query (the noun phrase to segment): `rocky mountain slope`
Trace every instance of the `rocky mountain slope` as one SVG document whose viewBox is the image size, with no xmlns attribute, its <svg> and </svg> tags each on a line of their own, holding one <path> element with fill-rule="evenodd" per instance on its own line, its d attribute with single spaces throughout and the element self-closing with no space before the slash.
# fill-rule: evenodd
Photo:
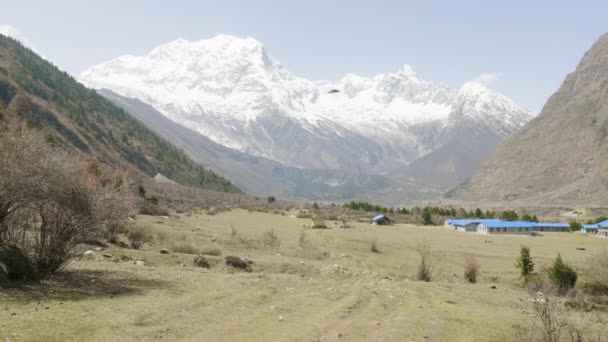
<svg viewBox="0 0 608 342">
<path fill-rule="evenodd" d="M 195 163 L 180 150 L 149 130 L 146 126 L 92 90 L 88 89 L 17 41 L 0 34 L 0 122 L 27 122 L 27 124 L 49 130 L 49 138 L 68 148 L 73 148 L 106 164 L 122 167 L 131 166 L 150 176 L 160 173 L 182 184 L 229 192 L 236 192 L 240 190 L 227 180 Z"/>
<path fill-rule="evenodd" d="M 482 168 L 462 187 L 450 193 L 452 197 L 473 200 L 528 201 L 538 203 L 595 205 L 608 201 L 608 34 L 603 34 L 584 56 L 574 72 L 568 75 L 557 92 L 550 97 L 539 116 L 518 133 L 505 140 Z"/>
<path fill-rule="evenodd" d="M 533 116 L 509 99 L 492 91 L 482 84 L 469 82 L 457 90 L 420 79 L 408 65 L 395 73 L 381 74 L 370 78 L 348 75 L 336 82 L 312 81 L 294 76 L 268 54 L 259 41 L 220 35 L 211 39 L 192 42 L 181 39 L 155 48 L 146 56 L 123 56 L 90 68 L 79 76 L 85 84 L 98 89 L 107 88 L 123 96 L 139 99 L 157 109 L 173 121 L 201 134 L 217 143 L 241 152 L 275 161 L 286 166 L 306 169 L 347 170 L 365 174 L 395 173 L 406 178 L 415 178 L 429 170 L 441 170 L 424 181 L 452 185 L 469 177 L 476 166 L 500 140 L 521 128 Z M 453 161 L 456 165 L 445 165 L 445 155 L 463 157 Z M 459 143 L 461 137 L 473 135 L 475 144 Z M 472 160 L 462 166 L 460 160 Z M 412 171 L 404 172 L 411 163 Z"/>
<path fill-rule="evenodd" d="M 170 120 L 153 107 L 137 99 L 125 97 L 103 88 L 99 93 L 147 125 L 153 131 L 183 150 L 192 159 L 233 180 L 237 186 L 247 192 L 265 196 L 272 195 L 287 198 L 318 200 L 346 200 L 365 193 L 377 202 L 396 203 L 414 195 L 419 199 L 422 191 L 427 194 L 422 198 L 431 198 L 439 196 L 440 192 L 422 188 L 420 184 L 409 181 L 398 182 L 381 175 L 367 175 L 340 170 L 302 169 L 285 166 L 277 162 L 261 157 L 252 156 L 245 153 L 222 146 L 201 135 Z M 387 193 L 392 193 L 392 199 L 387 198 Z"/>
</svg>

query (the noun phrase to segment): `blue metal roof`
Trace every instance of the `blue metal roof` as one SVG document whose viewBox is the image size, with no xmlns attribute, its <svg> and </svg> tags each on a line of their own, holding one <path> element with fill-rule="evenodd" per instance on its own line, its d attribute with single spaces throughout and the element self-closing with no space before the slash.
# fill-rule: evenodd
<svg viewBox="0 0 608 342">
<path fill-rule="evenodd" d="M 484 225 L 489 228 L 534 228 L 538 226 L 536 222 L 518 221 L 490 221 L 486 222 L 483 222 Z"/>
<path fill-rule="evenodd" d="M 599 225 L 597 224 L 584 224 L 583 223 L 582 228 L 587 229 L 598 229 L 599 227 Z"/>
<path fill-rule="evenodd" d="M 372 218 L 372 221 L 377 221 L 383 219 L 385 216 L 381 214 L 378 215 Z"/>
<path fill-rule="evenodd" d="M 597 223 L 598 227 L 608 227 L 608 220 L 607 220 Z"/>
<path fill-rule="evenodd" d="M 459 226 L 462 226 L 467 225 L 471 223 L 475 223 L 479 224 L 480 223 L 496 221 L 501 221 L 498 219 L 450 219 L 452 220 L 448 220 L 448 224 Z"/>
<path fill-rule="evenodd" d="M 540 222 L 542 223 L 538 223 L 537 226 L 542 227 L 552 227 L 565 228 L 569 228 L 569 224 L 567 223 L 552 223 Z"/>
</svg>

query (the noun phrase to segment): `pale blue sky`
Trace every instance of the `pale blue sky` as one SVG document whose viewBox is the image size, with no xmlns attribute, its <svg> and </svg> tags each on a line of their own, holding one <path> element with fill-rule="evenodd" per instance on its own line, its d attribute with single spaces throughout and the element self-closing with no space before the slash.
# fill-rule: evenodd
<svg viewBox="0 0 608 342">
<path fill-rule="evenodd" d="M 532 111 L 539 111 L 546 100 L 559 86 L 566 74 L 572 71 L 584 53 L 599 36 L 608 30 L 608 1 L 410 1 L 190 1 L 96 0 L 12 1 L 0 0 L 0 25 L 13 25 L 55 64 L 73 74 L 77 74 L 87 67 L 122 54 L 144 54 L 155 46 L 181 37 L 191 40 L 208 38 L 220 33 L 254 37 L 263 43 L 270 54 L 295 75 L 312 79 L 336 80 L 348 72 L 366 76 L 399 70 L 403 64 L 410 64 L 421 78 L 444 83 L 455 87 L 484 73 L 494 73 L 502 75 L 490 85 Z"/>
</svg>

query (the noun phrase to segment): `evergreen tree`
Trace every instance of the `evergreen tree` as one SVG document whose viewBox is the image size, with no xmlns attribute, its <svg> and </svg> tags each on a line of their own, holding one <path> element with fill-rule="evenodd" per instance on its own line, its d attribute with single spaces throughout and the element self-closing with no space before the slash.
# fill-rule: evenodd
<svg viewBox="0 0 608 342">
<path fill-rule="evenodd" d="M 475 211 L 475 217 L 478 218 L 483 218 L 484 216 L 484 215 L 480 208 L 477 208 Z"/>
<path fill-rule="evenodd" d="M 568 290 L 574 287 L 578 277 L 577 272 L 570 266 L 563 261 L 560 254 L 558 253 L 557 257 L 548 271 L 549 272 L 549 276 L 553 283 L 558 286 L 561 292 Z"/>
<path fill-rule="evenodd" d="M 518 216 L 516 212 L 512 210 L 508 210 L 503 212 L 501 218 L 506 221 L 514 221 L 518 220 Z"/>
<path fill-rule="evenodd" d="M 570 224 L 570 230 L 573 231 L 579 231 L 581 228 L 581 224 L 576 221 L 571 221 Z"/>
<path fill-rule="evenodd" d="M 422 217 L 424 225 L 430 225 L 433 223 L 432 220 L 432 216 L 430 210 L 427 208 L 429 207 L 425 207 L 422 213 Z"/>
<path fill-rule="evenodd" d="M 521 245 L 520 250 L 520 255 L 516 262 L 516 268 L 520 269 L 521 275 L 524 279 L 526 282 L 528 278 L 534 271 L 534 264 L 531 255 L 529 247 L 525 246 L 526 245 Z"/>
</svg>

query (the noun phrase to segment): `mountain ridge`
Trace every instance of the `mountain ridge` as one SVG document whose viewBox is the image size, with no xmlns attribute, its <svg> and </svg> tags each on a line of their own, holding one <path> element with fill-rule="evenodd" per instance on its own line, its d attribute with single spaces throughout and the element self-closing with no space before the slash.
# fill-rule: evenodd
<svg viewBox="0 0 608 342">
<path fill-rule="evenodd" d="M 350 74 L 337 81 L 311 81 L 294 76 L 268 54 L 261 43 L 251 38 L 244 39 L 222 35 L 211 39 L 191 42 L 182 39 L 156 47 L 146 56 L 122 56 L 86 70 L 79 77 L 84 83 L 96 89 L 106 88 L 126 97 L 137 98 L 153 106 L 172 120 L 205 136 L 217 143 L 249 154 L 274 160 L 287 166 L 312 169 L 340 169 L 379 174 L 405 169 L 409 164 L 453 141 L 455 135 L 448 132 L 450 118 L 458 115 L 471 118 L 477 129 L 487 129 L 499 140 L 520 129 L 533 115 L 509 99 L 492 91 L 484 84 L 468 82 L 457 90 L 419 79 L 411 66 L 407 65 L 395 73 L 381 74 L 368 78 Z M 458 175 L 458 179 L 471 175 Z"/>
<path fill-rule="evenodd" d="M 73 148 L 106 164 L 121 168 L 131 166 L 152 177 L 160 173 L 182 184 L 229 192 L 240 192 L 229 181 L 193 162 L 184 153 L 153 133 L 143 124 L 93 91 L 87 88 L 16 40 L 0 34 L 0 121 L 13 122 L 25 122 L 29 125 L 49 130 L 49 139 L 59 142 L 67 148 Z"/>
<path fill-rule="evenodd" d="M 574 71 L 566 76 L 561 86 L 547 101 L 540 114 L 519 132 L 502 142 L 484 165 L 468 182 L 451 193 L 452 197 L 469 200 L 474 199 L 496 201 L 523 201 L 552 204 L 566 203 L 570 204 L 591 205 L 608 200 L 607 192 L 608 188 L 608 143 L 608 33 L 601 36 L 584 55 Z"/>
</svg>

